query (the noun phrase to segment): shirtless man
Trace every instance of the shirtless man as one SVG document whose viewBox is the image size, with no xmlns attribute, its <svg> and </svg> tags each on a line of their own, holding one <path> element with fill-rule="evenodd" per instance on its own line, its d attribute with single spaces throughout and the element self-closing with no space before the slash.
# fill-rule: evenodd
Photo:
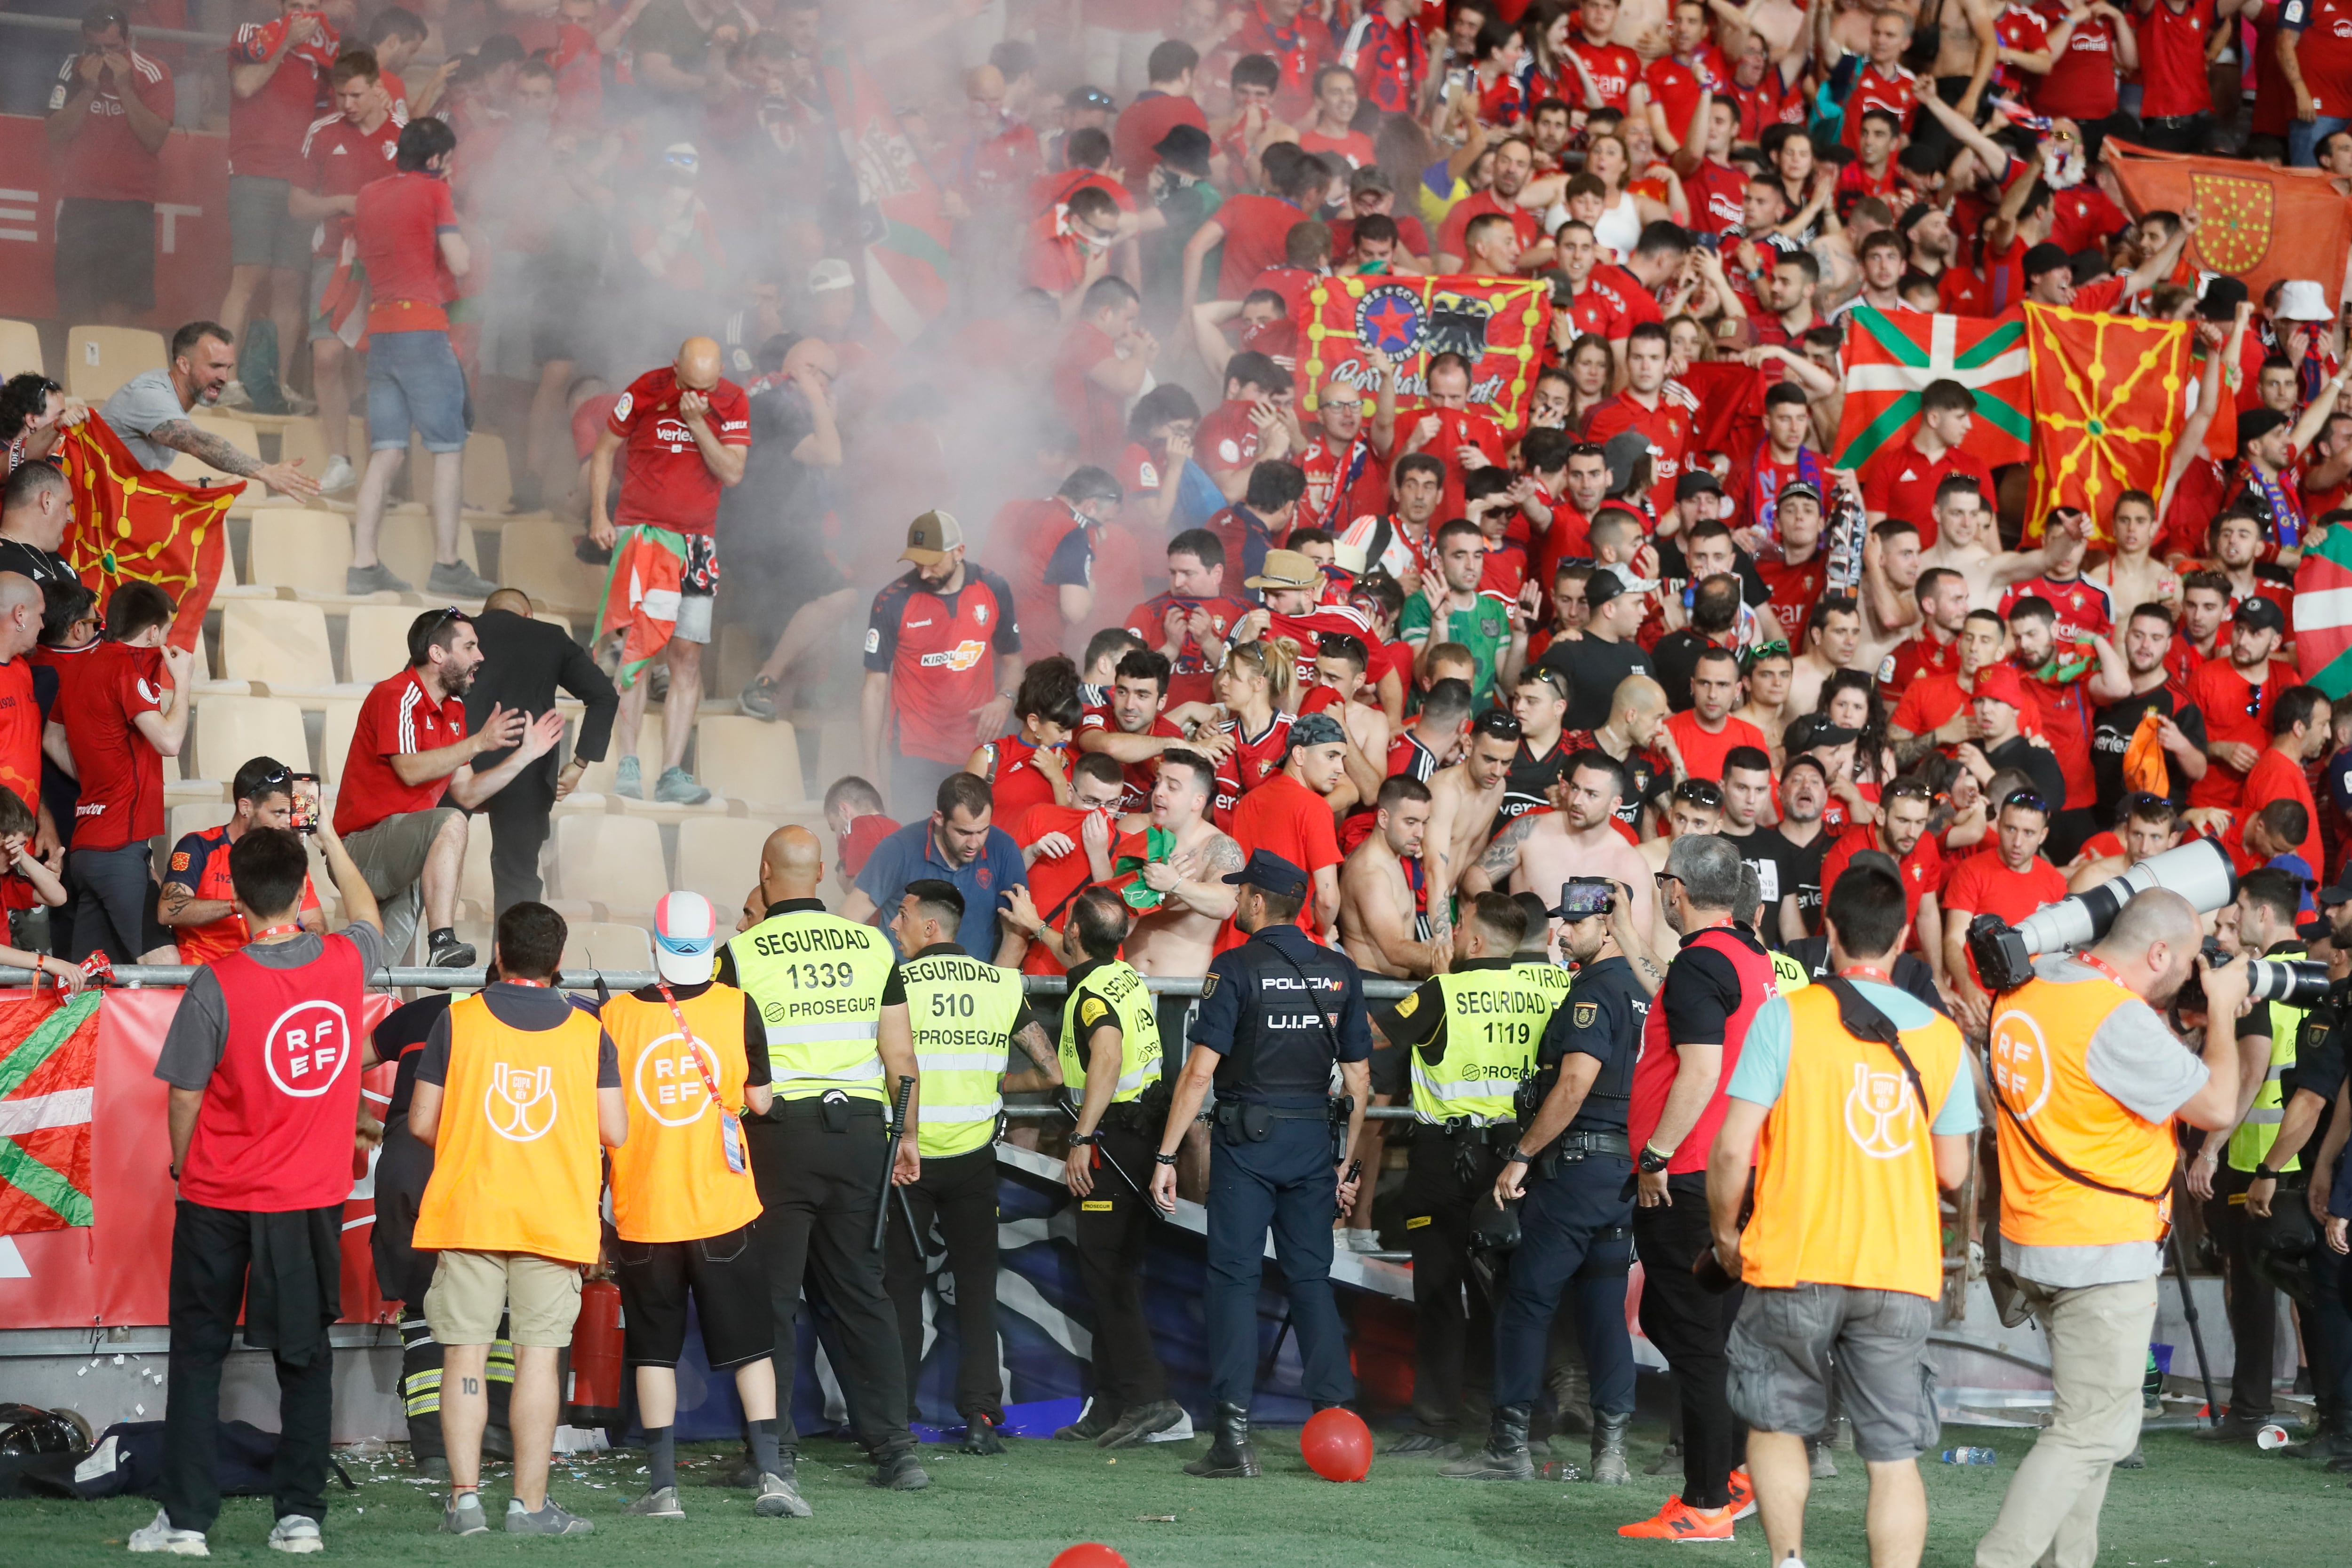
<svg viewBox="0 0 2352 1568">
<path fill-rule="evenodd" d="M 1873 526 L 1865 545 L 1859 598 L 1862 629 L 1847 667 L 1874 675 L 1885 660 L 1918 622 L 1921 613 L 1915 592 L 1923 567 L 1919 528 L 1910 521 L 1890 518 Z"/>
<path fill-rule="evenodd" d="M 1364 686 L 1370 656 L 1362 639 L 1346 634 L 1328 636 L 1321 641 L 1316 661 L 1317 684 L 1302 703 L 1301 713 L 1329 710 L 1339 720 L 1346 734 L 1348 749 L 1343 759 L 1347 779 L 1354 785 L 1358 800 L 1371 799 L 1386 777 L 1391 734 L 1386 716 L 1376 704 L 1375 695 Z M 1318 698 L 1322 687 L 1337 693 L 1336 702 Z"/>
<path fill-rule="evenodd" d="M 1368 974 L 1420 979 L 1444 970 L 1451 954 L 1450 920 L 1433 901 L 1428 916 L 1418 915 L 1405 862 L 1422 856 L 1432 806 L 1430 787 L 1401 775 L 1385 780 L 1375 800 L 1376 828 L 1344 862 L 1339 874 L 1341 945 L 1345 952 Z"/>
<path fill-rule="evenodd" d="M 1747 700 L 1733 715 L 1755 726 L 1766 736 L 1776 771 L 1782 758 L 1788 697 L 1796 664 L 1784 643 L 1769 653 L 1759 655 L 1752 648 L 1743 658 L 1748 666 L 1746 674 Z"/>
<path fill-rule="evenodd" d="M 1677 784 L 1670 795 L 1662 835 L 1643 841 L 1633 848 L 1651 873 L 1651 885 L 1655 886 L 1655 875 L 1664 870 L 1672 843 L 1678 837 L 1719 832 L 1724 820 L 1724 789 L 1716 780 L 1705 779 L 1687 779 Z M 1641 933 L 1652 954 L 1663 966 L 1680 951 L 1682 936 L 1669 923 L 1664 904 L 1659 900 L 1651 925 Z"/>
<path fill-rule="evenodd" d="M 2179 610 L 2183 591 L 2179 576 L 2152 553 L 2158 538 L 2158 520 L 2153 500 L 2143 491 L 2130 490 L 2118 498 L 2111 516 L 2111 527 L 2116 543 L 2107 560 L 2084 575 L 2087 580 L 2106 591 L 2113 603 L 2120 608 L 2156 601 Z"/>
<path fill-rule="evenodd" d="M 1490 834 L 1507 791 L 1510 768 L 1519 748 L 1521 732 L 1517 719 L 1498 710 L 1487 709 L 1472 724 L 1467 739 L 1467 753 L 1462 762 L 1438 770 L 1429 780 L 1433 806 L 1424 839 L 1429 906 L 1433 909 L 1450 907 L 1451 895 L 1463 871 L 1470 867 Z"/>
<path fill-rule="evenodd" d="M 1862 635 L 1861 613 L 1855 598 L 1843 595 L 1826 595 L 1815 603 L 1808 622 L 1803 653 L 1794 660 L 1782 708 L 1783 724 L 1817 708 L 1822 686 L 1841 669 L 1852 667 Z"/>
<path fill-rule="evenodd" d="M 2042 546 L 2032 551 L 1999 551 L 1996 518 L 1973 478 L 1965 475 L 1950 475 L 1938 485 L 1934 508 L 1938 532 L 1937 544 L 1919 557 L 1924 568 L 1940 568 L 1958 572 L 1968 582 L 1970 609 L 1998 610 L 2002 592 L 2009 585 L 2042 575 L 2056 562 L 2055 538 L 2045 538 Z"/>
<path fill-rule="evenodd" d="M 1605 875 L 1630 887 L 1633 930 L 1647 934 L 1655 916 L 1652 867 L 1617 831 L 1612 820 L 1626 790 L 1622 767 L 1606 756 L 1588 751 L 1572 758 L 1566 778 L 1551 789 L 1552 811 L 1525 814 L 1498 833 L 1476 863 L 1462 873 L 1461 891 L 1469 894 L 1488 891 L 1507 879 L 1512 892 L 1559 887 L 1571 875 Z"/>
</svg>

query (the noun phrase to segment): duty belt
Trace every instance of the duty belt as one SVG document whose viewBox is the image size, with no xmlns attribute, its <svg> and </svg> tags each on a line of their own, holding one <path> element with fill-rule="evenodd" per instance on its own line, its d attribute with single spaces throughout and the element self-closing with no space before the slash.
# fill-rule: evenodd
<svg viewBox="0 0 2352 1568">
<path fill-rule="evenodd" d="M 1591 1131 L 1580 1133 L 1572 1132 L 1564 1134 L 1556 1145 L 1563 1156 L 1580 1156 L 1585 1155 L 1600 1155 L 1631 1158 L 1632 1151 L 1629 1134 L 1620 1132 Z"/>
</svg>

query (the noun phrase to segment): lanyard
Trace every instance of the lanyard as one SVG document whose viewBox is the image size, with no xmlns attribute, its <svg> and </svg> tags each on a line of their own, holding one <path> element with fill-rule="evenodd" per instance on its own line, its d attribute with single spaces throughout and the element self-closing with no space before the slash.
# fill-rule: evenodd
<svg viewBox="0 0 2352 1568">
<path fill-rule="evenodd" d="M 1838 971 L 1840 977 L 1865 977 L 1894 988 L 1895 983 L 1890 974 L 1874 966 L 1864 965 L 1853 965 Z"/>
<path fill-rule="evenodd" d="M 697 1039 L 666 982 L 657 976 L 655 982 L 675 1021 L 688 1055 L 693 1061 L 719 1119 L 723 1155 L 730 1173 L 742 1175 L 747 1168 L 740 1121 L 721 1101 L 720 1092 L 704 1059 Z"/>
<path fill-rule="evenodd" d="M 283 935 L 299 935 L 303 929 L 298 923 L 270 926 L 251 935 L 248 940 L 252 942 L 258 942 L 269 937 Z"/>
<path fill-rule="evenodd" d="M 499 979 L 503 983 L 531 988 L 547 988 L 548 982 L 544 981 L 501 975 Z"/>
</svg>

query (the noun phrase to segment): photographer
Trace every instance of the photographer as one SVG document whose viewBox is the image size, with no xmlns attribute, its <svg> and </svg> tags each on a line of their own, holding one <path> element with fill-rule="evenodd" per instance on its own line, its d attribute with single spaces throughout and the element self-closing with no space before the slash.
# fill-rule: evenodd
<svg viewBox="0 0 2352 1568">
<path fill-rule="evenodd" d="M 2023 987 L 1993 1001 L 1990 1047 L 2001 1183 L 1999 1230 L 2005 1269 L 2047 1335 L 2055 1392 L 2054 1419 L 2020 1466 L 1995 1524 L 1977 1547 L 1979 1568 L 2029 1568 L 2054 1546 L 2068 1562 L 2091 1555 L 2110 1469 L 2138 1440 L 2144 1352 L 2155 1322 L 2166 1200 L 2178 1155 L 2174 1119 L 2212 1132 L 2236 1124 L 2239 1056 L 2230 1030 L 2209 1030 L 2201 1059 L 2188 1054 L 2161 1015 L 2196 967 L 2213 1017 L 2233 1018 L 2248 995 L 2249 966 L 2200 960 L 2198 911 L 2185 896 L 2157 887 L 2139 893 L 2121 909 L 2103 940 L 2076 955 L 2042 959 Z"/>
</svg>

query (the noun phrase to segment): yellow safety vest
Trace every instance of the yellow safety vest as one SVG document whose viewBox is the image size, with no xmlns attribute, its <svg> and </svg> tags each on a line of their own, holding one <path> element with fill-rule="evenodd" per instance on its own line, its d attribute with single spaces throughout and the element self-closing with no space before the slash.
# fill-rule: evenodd
<svg viewBox="0 0 2352 1568">
<path fill-rule="evenodd" d="M 877 929 L 818 911 L 801 911 L 770 917 L 729 943 L 739 985 L 757 1000 L 764 1023 L 773 1095 L 784 1101 L 816 1097 L 835 1089 L 887 1105 L 890 1102 L 877 1045 L 881 1000 L 895 962 L 892 947 Z"/>
<path fill-rule="evenodd" d="M 1481 1126 L 1516 1120 L 1514 1098 L 1518 1083 L 1535 1072 L 1536 1051 L 1557 998 L 1515 967 L 1449 973 L 1435 977 L 1445 1009 L 1444 1060 L 1432 1065 L 1415 1050 L 1411 1058 L 1412 1109 L 1419 1123 L 1439 1124 L 1465 1118 Z"/>
<path fill-rule="evenodd" d="M 2283 1117 L 2282 1071 L 2296 1064 L 2296 1038 L 2307 1009 L 2274 1001 L 2268 1003 L 2271 1047 L 2264 1082 L 2259 1086 L 2245 1119 L 2232 1134 L 2225 1152 L 2230 1168 L 2249 1173 L 2263 1163 L 2277 1135 Z M 2298 949 L 2264 956 L 2286 961 L 2307 956 L 2307 950 Z M 2300 1169 L 2299 1155 L 2284 1168 Z"/>
<path fill-rule="evenodd" d="M 919 1153 L 926 1158 L 944 1158 L 970 1152 L 992 1142 L 1002 1104 L 1001 1085 L 1011 1034 L 1023 1009 L 1023 982 L 1019 973 L 961 954 L 937 954 L 908 960 L 900 966 L 921 1080 L 919 1109 Z"/>
<path fill-rule="evenodd" d="M 1063 1010 L 1058 1050 L 1065 1082 L 1072 1096 L 1083 1103 L 1087 1059 L 1087 1043 L 1097 1026 L 1115 1021 L 1121 1035 L 1120 1073 L 1111 1103 L 1131 1103 L 1162 1075 L 1162 1049 L 1154 1001 L 1141 975 L 1122 960 L 1103 962 L 1072 990 Z"/>
<path fill-rule="evenodd" d="M 1547 958 L 1515 961 L 1512 972 L 1527 983 L 1535 987 L 1546 996 L 1554 1010 L 1566 998 L 1574 979 L 1574 971 L 1564 965 L 1555 964 Z"/>
</svg>

